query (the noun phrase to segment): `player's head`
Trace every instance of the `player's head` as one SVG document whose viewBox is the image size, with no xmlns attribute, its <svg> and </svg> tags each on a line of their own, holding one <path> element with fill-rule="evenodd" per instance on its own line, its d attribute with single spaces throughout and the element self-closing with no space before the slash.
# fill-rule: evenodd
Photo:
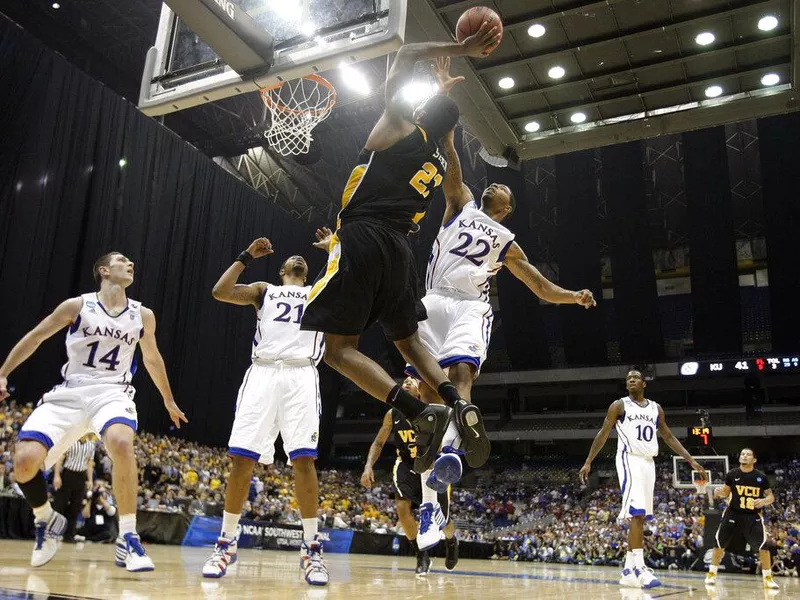
<svg viewBox="0 0 800 600">
<path fill-rule="evenodd" d="M 422 127 L 430 138 L 437 141 L 449 131 L 454 128 L 458 121 L 459 115 L 459 110 L 455 102 L 450 98 L 443 94 L 435 94 L 429 98 L 422 104 L 415 109 L 413 115 L 413 121 Z"/>
<path fill-rule="evenodd" d="M 119 252 L 113 251 L 103 255 L 96 260 L 93 267 L 93 271 L 94 277 L 98 285 L 102 286 L 103 282 L 107 281 L 125 288 L 132 284 L 134 279 L 134 263 Z"/>
<path fill-rule="evenodd" d="M 301 279 L 304 284 L 308 273 L 308 267 L 306 262 L 302 256 L 295 255 L 289 257 L 283 264 L 280 271 L 280 275 L 285 284 L 285 278 Z"/>
<path fill-rule="evenodd" d="M 481 209 L 489 215 L 496 221 L 500 221 L 511 214 L 515 208 L 515 198 L 510 188 L 503 184 L 493 183 L 486 188 L 481 197 Z"/>
<path fill-rule="evenodd" d="M 751 448 L 745 447 L 740 451 L 739 458 L 739 462 L 741 466 L 752 466 L 757 462 L 757 458 L 755 452 Z"/>
<path fill-rule="evenodd" d="M 408 392 L 416 398 L 419 399 L 421 394 L 420 395 L 419 385 L 418 381 L 414 378 L 409 376 L 404 381 L 402 385 L 403 389 Z"/>
<path fill-rule="evenodd" d="M 626 376 L 626 388 L 629 393 L 636 393 L 643 392 L 646 386 L 646 383 L 641 372 L 637 370 L 630 370 Z"/>
</svg>

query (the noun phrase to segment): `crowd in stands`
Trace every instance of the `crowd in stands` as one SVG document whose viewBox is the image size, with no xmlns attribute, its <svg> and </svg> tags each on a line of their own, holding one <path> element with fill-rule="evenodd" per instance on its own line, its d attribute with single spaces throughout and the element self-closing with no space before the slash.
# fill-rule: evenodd
<svg viewBox="0 0 800 600">
<path fill-rule="evenodd" d="M 595 471 L 607 473 L 593 489 L 580 484 L 576 476 L 579 465 L 554 456 L 511 466 L 495 464 L 466 478 L 468 487 L 453 490 L 452 512 L 462 539 L 494 543 L 493 559 L 618 566 L 624 561 L 626 531 L 616 523 L 620 495 L 612 463 L 595 462 Z M 223 450 L 176 438 L 139 433 L 136 448 L 140 474 L 139 508 L 143 510 L 182 511 L 190 515 L 222 515 L 229 460 Z M 646 557 L 652 568 L 689 569 L 703 547 L 704 499 L 690 491 L 672 488 L 670 461 L 658 462 L 654 518 L 646 524 Z M 396 513 L 390 473 L 378 474 L 376 485 L 369 490 L 360 485 L 358 470 L 321 470 L 320 476 L 320 518 L 323 526 L 402 534 Z M 800 562 L 800 516 L 797 511 L 800 497 L 800 459 L 791 459 L 757 465 L 775 479 L 776 502 L 765 514 L 771 548 L 778 559 L 776 568 L 796 572 Z M 280 463 L 269 467 L 257 466 L 244 510 L 244 518 L 299 525 L 300 517 L 294 498 L 291 467 Z M 17 432 L 32 408 L 11 402 L 0 404 L 0 493 L 20 494 L 13 477 L 11 450 Z M 94 475 L 101 480 L 111 480 L 111 462 L 99 443 Z"/>
</svg>

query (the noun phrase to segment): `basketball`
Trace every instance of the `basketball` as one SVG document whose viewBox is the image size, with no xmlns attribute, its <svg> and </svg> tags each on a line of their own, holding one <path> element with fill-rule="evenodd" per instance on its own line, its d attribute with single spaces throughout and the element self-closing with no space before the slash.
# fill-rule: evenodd
<svg viewBox="0 0 800 600">
<path fill-rule="evenodd" d="M 502 39 L 503 27 L 502 23 L 498 14 L 488 7 L 479 6 L 468 9 L 459 18 L 456 27 L 456 38 L 459 43 L 465 39 L 475 34 L 480 28 L 484 21 L 489 21 L 492 25 L 497 27 L 501 38 L 496 45 L 489 49 L 485 54 L 486 56 L 495 49 Z"/>
</svg>

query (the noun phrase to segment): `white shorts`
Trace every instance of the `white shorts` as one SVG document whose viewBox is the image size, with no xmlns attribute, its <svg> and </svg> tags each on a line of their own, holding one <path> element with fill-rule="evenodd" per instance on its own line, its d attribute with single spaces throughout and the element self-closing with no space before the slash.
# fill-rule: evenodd
<svg viewBox="0 0 800 600">
<path fill-rule="evenodd" d="M 237 398 L 236 413 L 229 443 L 229 454 L 246 457 L 267 465 L 274 463 L 275 443 L 279 432 L 283 440 L 284 449 L 290 460 L 304 456 L 317 457 L 318 434 L 321 405 L 317 370 L 310 360 L 303 366 L 289 366 L 254 364 L 247 370 Z"/>
<path fill-rule="evenodd" d="M 419 337 L 426 349 L 437 359 L 441 367 L 445 368 L 457 363 L 469 363 L 475 367 L 477 377 L 482 364 L 486 359 L 491 333 L 493 314 L 490 303 L 477 300 L 459 299 L 430 291 L 422 300 L 428 313 L 428 319 L 419 322 Z M 406 371 L 413 376 L 419 378 L 413 367 L 408 366 Z"/>
<path fill-rule="evenodd" d="M 32 440 L 40 442 L 48 448 L 48 453 L 45 463 L 47 469 L 51 468 L 69 447 L 82 436 L 91 431 L 101 436 L 110 425 L 120 423 L 130 426 L 134 431 L 138 429 L 136 405 L 133 401 L 135 390 L 132 386 L 121 384 L 90 384 L 79 386 L 75 385 L 61 384 L 43 395 L 39 403 L 21 428 L 18 440 Z"/>
<path fill-rule="evenodd" d="M 617 454 L 616 464 L 622 495 L 622 506 L 617 520 L 625 519 L 635 516 L 653 517 L 653 501 L 655 481 L 655 466 L 653 457 L 634 455 L 624 451 Z"/>
</svg>

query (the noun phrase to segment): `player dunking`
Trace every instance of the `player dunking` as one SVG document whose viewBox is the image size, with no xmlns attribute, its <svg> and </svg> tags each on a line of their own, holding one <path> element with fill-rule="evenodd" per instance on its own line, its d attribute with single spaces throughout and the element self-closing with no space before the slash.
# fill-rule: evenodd
<svg viewBox="0 0 800 600">
<path fill-rule="evenodd" d="M 712 560 L 705 581 L 705 586 L 715 586 L 719 566 L 726 550 L 737 537 L 745 538 L 751 549 L 758 549 L 762 572 L 764 589 L 776 590 L 780 588 L 772 577 L 770 550 L 764 548 L 767 539 L 761 509 L 774 503 L 775 499 L 765 474 L 754 466 L 757 460 L 754 450 L 744 447 L 739 454 L 739 468 L 733 469 L 726 474 L 724 485 L 714 491 L 714 497 L 728 499 L 728 505 L 722 516 L 715 538 L 717 545 L 713 551 Z"/>
<path fill-rule="evenodd" d="M 164 364 L 155 339 L 156 322 L 153 312 L 138 302 L 127 298 L 125 291 L 134 281 L 134 264 L 121 253 L 112 252 L 99 257 L 92 270 L 100 287 L 99 291 L 66 300 L 15 345 L 0 368 L 0 399 L 8 398 L 7 379 L 11 372 L 33 354 L 40 344 L 62 329 L 69 326 L 66 337 L 67 361 L 62 370 L 63 382 L 45 395 L 20 430 L 14 456 L 14 467 L 17 481 L 34 513 L 36 523 L 36 541 L 31 560 L 32 567 L 42 566 L 53 558 L 67 523 L 62 515 L 54 511 L 49 501 L 42 466 L 50 468 L 73 443 L 90 430 L 99 434 L 113 462 L 113 491 L 118 504 L 119 530 L 115 552 L 115 563 L 132 571 L 152 571 L 154 566 L 144 549 L 136 532 L 137 467 L 134 452 L 134 437 L 137 426 L 137 413 L 133 399 L 135 391 L 130 382 L 136 369 L 134 355 L 137 344 L 141 347 L 145 367 L 162 396 L 171 419 L 177 428 L 186 418 L 173 399 Z"/>
<path fill-rule="evenodd" d="M 321 542 L 317 540 L 319 488 L 315 466 L 321 406 L 318 378 L 316 367 L 323 354 L 323 335 L 317 332 L 300 330 L 299 325 L 311 286 L 306 286 L 307 264 L 301 256 L 288 257 L 280 269 L 282 285 L 276 286 L 261 282 L 240 285 L 237 280 L 252 260 L 272 254 L 271 243 L 265 238 L 259 238 L 250 245 L 223 274 L 213 288 L 213 297 L 220 301 L 254 308 L 258 317 L 252 353 L 252 364 L 246 373 L 238 395 L 235 418 L 229 442 L 232 467 L 226 491 L 222 528 L 214 551 L 203 567 L 203 577 L 220 578 L 226 574 L 228 565 L 237 559 L 237 527 L 248 492 L 252 474 L 256 461 L 269 466 L 274 460 L 274 445 L 279 432 L 294 472 L 296 496 L 302 520 L 301 566 L 310 585 L 328 584 L 328 572 L 323 562 Z"/>
<path fill-rule="evenodd" d="M 359 335 L 375 321 L 380 322 L 388 339 L 393 341 L 403 356 L 455 411 L 456 424 L 481 441 L 474 445 L 474 462 L 483 464 L 489 456 L 489 445 L 479 411 L 462 400 L 433 357 L 425 351 L 417 335 L 417 321 L 425 317 L 417 291 L 417 275 L 407 233 L 418 228 L 417 222 L 423 217 L 432 191 L 442 183 L 447 164 L 436 142 L 457 124 L 458 107 L 447 96 L 435 95 L 415 111 L 412 121 L 405 113 L 398 91 L 411 79 L 415 62 L 440 56 L 479 56 L 500 41 L 498 32 L 486 21 L 477 33 L 460 43 L 407 44 L 398 51 L 386 82 L 386 108 L 370 134 L 363 151 L 345 186 L 336 231 L 330 242 L 328 263 L 312 288 L 300 328 L 305 329 L 326 332 L 326 362 L 371 395 L 399 410 L 412 424 L 417 433 L 418 451 L 415 470 L 424 471 L 432 464 L 453 411 L 445 405 L 425 405 L 404 390 L 376 363 L 357 350 Z"/>
<path fill-rule="evenodd" d="M 628 549 L 619 585 L 627 587 L 653 588 L 659 586 L 660 582 L 645 564 L 643 550 L 645 518 L 653 515 L 653 498 L 655 483 L 655 464 L 653 458 L 658 455 L 659 446 L 656 431 L 660 433 L 665 443 L 685 460 L 707 480 L 707 473 L 689 454 L 667 425 L 664 412 L 661 406 L 643 396 L 646 384 L 640 371 L 632 370 L 626 375 L 626 385 L 629 395 L 613 402 L 609 408 L 603 425 L 594 440 L 585 463 L 578 474 L 585 484 L 591 471 L 591 463 L 604 445 L 612 429 L 616 427 L 618 438 L 616 465 L 622 493 L 622 505 L 618 517 L 619 522 L 629 518 Z"/>
</svg>

